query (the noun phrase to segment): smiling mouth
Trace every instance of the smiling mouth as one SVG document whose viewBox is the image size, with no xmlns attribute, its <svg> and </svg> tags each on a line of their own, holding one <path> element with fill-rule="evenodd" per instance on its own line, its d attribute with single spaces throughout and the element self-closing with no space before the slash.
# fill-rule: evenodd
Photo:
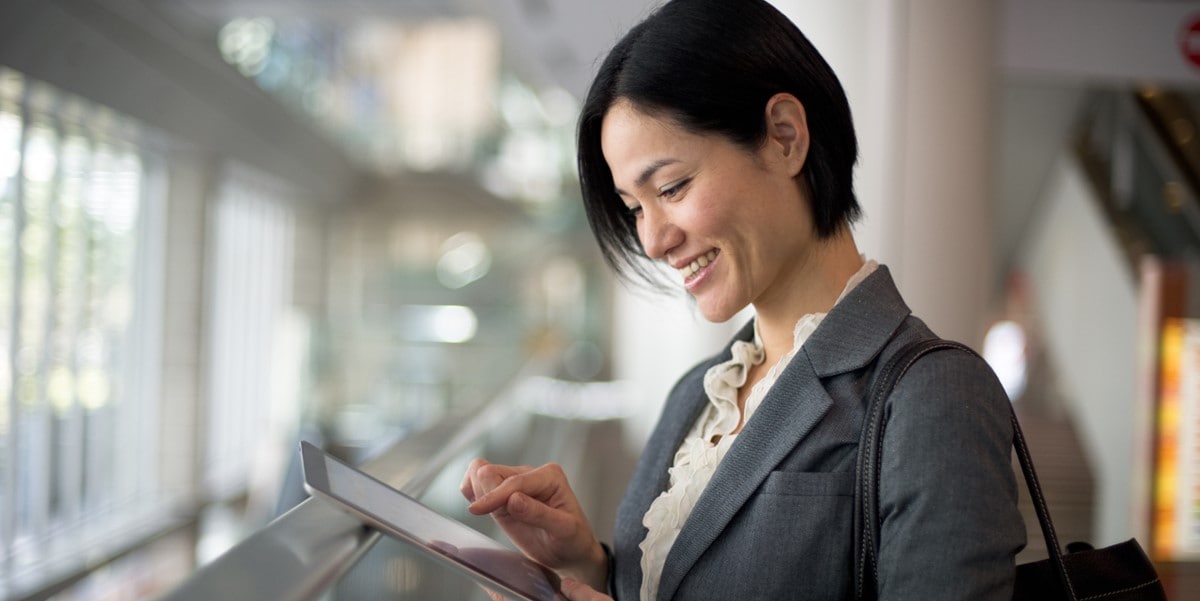
<svg viewBox="0 0 1200 601">
<path fill-rule="evenodd" d="M 683 267 L 678 270 L 685 282 L 702 269 L 714 261 L 719 252 L 714 249 L 692 261 L 691 263 Z"/>
</svg>

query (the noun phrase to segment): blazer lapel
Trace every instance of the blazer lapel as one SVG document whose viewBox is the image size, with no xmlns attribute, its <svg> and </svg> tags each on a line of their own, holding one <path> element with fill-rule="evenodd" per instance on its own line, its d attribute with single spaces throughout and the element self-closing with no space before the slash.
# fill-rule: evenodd
<svg viewBox="0 0 1200 601">
<path fill-rule="evenodd" d="M 733 342 L 753 339 L 753 321 L 747 323 L 720 353 L 693 369 L 679 384 L 669 398 L 654 432 L 650 437 L 643 451 L 644 460 L 640 462 L 632 481 L 642 493 L 638 516 L 643 515 L 650 505 L 669 485 L 668 469 L 673 465 L 674 456 L 708 402 L 707 394 L 704 389 L 704 376 L 711 367 L 731 359 Z"/>
<path fill-rule="evenodd" d="M 834 403 L 820 379 L 864 367 L 874 359 L 910 312 L 897 291 L 886 267 L 881 265 L 830 312 L 779 377 L 722 461 L 701 496 L 668 555 L 659 584 L 658 599 L 671 599 L 688 572 L 777 465 L 808 436 Z M 671 439 L 672 448 L 654 467 L 663 475 L 661 484 L 642 508 L 642 513 L 666 486 L 666 472 L 677 448 L 699 414 L 694 414 Z M 702 384 L 698 395 L 704 396 Z"/>
<path fill-rule="evenodd" d="M 672 392 L 654 431 L 649 438 L 628 487 L 629 495 L 619 511 L 627 518 L 617 520 L 616 528 L 624 530 L 627 538 L 641 542 L 646 537 L 646 530 L 642 523 L 642 519 L 652 503 L 669 485 L 669 469 L 673 464 L 675 454 L 708 402 L 703 383 L 705 373 L 714 365 L 728 360 L 732 357 L 731 348 L 735 340 L 747 340 L 753 337 L 753 322 L 747 324 L 722 352 L 695 368 L 683 378 Z M 635 576 L 632 581 L 640 584 L 642 576 L 640 564 L 635 562 L 622 569 L 633 571 Z M 636 597 L 636 588 L 631 593 Z"/>
<path fill-rule="evenodd" d="M 659 599 L 671 599 L 687 572 L 718 536 L 776 466 L 805 437 L 827 412 L 833 401 L 828 395 L 803 354 L 797 354 L 740 434 L 718 467 L 668 555 L 659 584 Z"/>
<path fill-rule="evenodd" d="M 669 485 L 669 468 L 672 467 L 675 454 L 702 411 L 708 402 L 703 383 L 703 369 L 697 377 L 683 384 L 677 394 L 678 402 L 666 408 L 660 421 L 661 430 L 652 437 L 643 452 L 648 460 L 640 463 L 638 472 L 633 479 L 644 486 L 639 515 L 644 515 L 649 506 Z"/>
</svg>

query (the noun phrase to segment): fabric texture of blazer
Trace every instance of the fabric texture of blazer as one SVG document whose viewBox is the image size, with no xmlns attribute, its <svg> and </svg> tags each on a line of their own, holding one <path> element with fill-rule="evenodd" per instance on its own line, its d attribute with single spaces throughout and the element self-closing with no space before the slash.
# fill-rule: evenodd
<svg viewBox="0 0 1200 601">
<path fill-rule="evenodd" d="M 908 342 L 935 336 L 905 305 L 886 267 L 882 265 L 835 306 L 782 373 L 715 472 L 668 555 L 660 580 L 659 599 L 754 600 L 776 599 L 837 600 L 853 598 L 852 536 L 854 472 L 867 392 L 875 371 Z M 1006 395 L 987 364 L 966 352 L 944 351 L 921 358 L 890 395 L 891 415 L 884 441 L 880 488 L 879 599 L 935 599 L 1010 600 L 1015 556 L 1025 542 L 1025 529 L 1017 507 L 1017 491 L 1010 459 L 1012 435 Z M 642 577 L 640 544 L 647 534 L 641 520 L 652 502 L 668 486 L 668 469 L 679 446 L 707 402 L 702 380 L 708 368 L 731 357 L 729 347 L 693 368 L 674 385 L 617 512 L 610 574 L 610 593 L 620 601 L 637 601 Z M 747 323 L 736 339 L 750 340 L 754 329 Z"/>
</svg>

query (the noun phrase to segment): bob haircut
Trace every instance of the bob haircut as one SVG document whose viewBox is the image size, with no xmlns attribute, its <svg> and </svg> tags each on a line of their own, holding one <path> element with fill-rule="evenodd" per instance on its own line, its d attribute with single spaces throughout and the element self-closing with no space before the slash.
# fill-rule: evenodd
<svg viewBox="0 0 1200 601">
<path fill-rule="evenodd" d="M 637 25 L 616 43 L 601 65 L 582 107 L 578 130 L 578 163 L 582 196 L 588 221 L 606 262 L 627 282 L 632 274 L 654 287 L 656 279 L 648 267 L 633 216 L 620 200 L 601 146 L 601 127 L 608 110 L 623 98 L 642 112 L 670 120 L 691 133 L 723 136 L 749 151 L 757 151 L 766 140 L 766 102 L 778 92 L 792 93 L 805 107 L 811 143 L 802 173 L 808 186 L 817 236 L 826 240 L 862 214 L 853 190 L 852 173 L 857 157 L 857 143 L 848 102 L 840 82 L 826 61 L 792 22 L 764 0 L 670 0 Z"/>
</svg>

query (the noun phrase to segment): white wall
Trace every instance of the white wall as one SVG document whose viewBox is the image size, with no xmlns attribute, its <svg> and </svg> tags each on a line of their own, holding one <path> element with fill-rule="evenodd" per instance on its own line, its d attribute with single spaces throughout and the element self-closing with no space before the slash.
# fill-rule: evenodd
<svg viewBox="0 0 1200 601">
<path fill-rule="evenodd" d="M 1189 62 L 1184 53 L 1185 44 L 1200 53 L 1200 35 L 1185 36 L 1187 27 L 1200 17 L 1200 6 L 1194 1 L 1163 0 L 1005 0 L 1001 26 L 1003 34 L 1002 63 L 1006 72 L 1043 80 L 1102 81 L 1135 84 L 1146 81 L 1156 81 L 1176 87 L 1194 88 L 1200 85 L 1200 66 Z"/>
<path fill-rule="evenodd" d="M 658 417 L 664 400 L 672 385 L 691 367 L 699 361 L 716 353 L 748 319 L 749 313 L 745 312 L 723 324 L 708 323 L 679 292 L 670 296 L 639 291 L 617 284 L 614 294 L 613 370 L 615 378 L 631 382 L 639 409 L 629 421 L 628 440 L 632 448 L 640 449 Z"/>
<path fill-rule="evenodd" d="M 204 269 L 207 203 L 216 182 L 216 160 L 198 151 L 178 148 L 170 156 L 168 201 L 164 236 L 161 242 L 164 246 L 162 392 L 160 454 L 160 476 L 165 494 L 178 499 L 193 499 L 198 492 L 199 466 L 196 449 L 200 447 L 203 389 Z"/>
<path fill-rule="evenodd" d="M 1105 546 L 1142 533 L 1136 532 L 1134 507 L 1135 457 L 1144 456 L 1144 450 L 1135 448 L 1138 414 L 1134 411 L 1137 395 L 1136 362 L 1138 306 L 1133 277 L 1094 199 L 1094 194 L 1075 160 L 1064 155 L 1056 164 L 1043 195 L 1042 212 L 1025 245 L 1022 264 L 1030 279 L 1034 309 L 1046 352 L 1054 368 L 1059 391 L 1089 459 L 1097 483 L 1094 542 Z"/>
<path fill-rule="evenodd" d="M 896 50 L 901 47 L 897 2 L 889 0 L 775 0 L 771 3 L 791 18 L 822 54 L 838 76 L 850 102 L 860 149 L 860 157 L 855 173 L 855 187 L 866 218 L 855 228 L 855 237 L 861 251 L 873 258 L 890 262 L 895 260 L 896 237 L 894 229 L 885 227 L 896 208 L 888 200 L 888 182 L 896 177 L 896 161 L 888 160 L 901 129 L 895 115 L 894 92 L 897 88 L 901 60 Z"/>
<path fill-rule="evenodd" d="M 773 3 L 793 19 L 826 57 L 843 82 L 853 110 L 860 143 L 860 159 L 855 183 L 866 217 L 855 233 L 862 252 L 889 265 L 910 307 L 940 335 L 978 346 L 985 330 L 996 260 L 992 244 L 991 153 L 994 138 L 993 99 L 997 81 L 996 2 L 949 0 L 777 0 Z"/>
</svg>

